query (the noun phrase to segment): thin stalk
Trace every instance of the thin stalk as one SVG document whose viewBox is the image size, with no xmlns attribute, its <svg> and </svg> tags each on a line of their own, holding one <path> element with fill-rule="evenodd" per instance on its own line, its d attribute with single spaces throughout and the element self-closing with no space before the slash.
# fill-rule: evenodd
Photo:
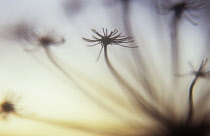
<svg viewBox="0 0 210 136">
<path fill-rule="evenodd" d="M 198 76 L 196 76 L 192 82 L 189 89 L 189 109 L 187 118 L 186 122 L 188 123 L 192 120 L 194 112 L 194 107 L 193 92 L 195 84 L 198 79 Z"/>
<path fill-rule="evenodd" d="M 179 16 L 178 18 L 176 14 L 172 17 L 171 28 L 171 52 L 172 56 L 171 56 L 173 61 L 172 62 L 172 67 L 174 72 L 177 73 L 179 70 L 179 47 L 178 34 L 178 30 L 179 20 L 180 22 Z"/>
<path fill-rule="evenodd" d="M 19 113 L 15 113 L 14 115 L 21 118 L 34 121 L 46 124 L 51 125 L 58 127 L 70 129 L 72 129 L 88 133 L 104 135 L 117 136 L 125 136 L 125 135 L 116 133 L 109 131 L 101 129 L 98 129 L 98 127 L 94 127 L 93 125 L 82 125 L 84 124 L 68 121 L 63 121 L 50 119 L 38 117 L 32 116 L 34 117 L 18 114 Z"/>
<path fill-rule="evenodd" d="M 130 84 L 123 79 L 120 75 L 115 69 L 110 62 L 108 57 L 107 50 L 107 45 L 104 45 L 104 50 L 105 60 L 111 73 L 114 75 L 115 79 L 119 82 L 122 87 L 125 87 L 126 91 L 126 93 L 128 93 L 131 98 L 132 102 L 134 100 L 138 106 L 137 107 L 138 112 L 142 113 L 141 107 L 142 108 L 149 114 L 150 118 L 151 117 L 162 122 L 164 121 L 166 124 L 169 123 L 167 119 L 163 116 L 162 115 L 158 110 L 154 108 L 154 106 L 146 101 Z"/>
<path fill-rule="evenodd" d="M 122 11 L 123 17 L 124 26 L 125 30 L 126 31 L 128 35 L 134 35 L 132 29 L 131 25 L 130 12 L 130 2 L 132 1 L 126 0 L 122 0 L 123 7 Z M 136 50 L 135 49 L 133 54 L 132 52 L 132 55 L 134 59 L 138 58 L 138 61 L 135 61 L 139 67 L 140 65 L 143 72 L 144 73 L 148 73 L 147 71 L 147 67 L 146 69 L 143 58 L 140 53 Z M 152 97 L 150 98 L 154 100 L 158 97 L 154 97 L 158 95 L 153 91 L 152 90 L 149 86 L 149 82 L 148 84 L 147 80 L 145 80 L 143 81 L 141 82 L 145 82 L 141 85 L 145 88 L 146 91 L 147 89 L 146 93 L 147 93 Z M 134 47 L 138 46 L 135 41 L 132 43 Z M 140 77 L 143 77 L 144 76 L 144 80 L 146 78 L 146 77 L 140 73 L 139 72 Z M 143 79 L 140 79 L 138 80 L 142 80 Z M 147 84 L 144 84 L 145 83 Z"/>
<path fill-rule="evenodd" d="M 123 7 L 122 11 L 123 13 L 123 18 L 124 26 L 126 31 L 130 36 L 132 33 L 130 19 L 129 14 L 130 16 L 130 1 L 128 0 L 124 0 L 122 1 Z"/>
<path fill-rule="evenodd" d="M 46 47 L 47 48 L 44 48 L 46 54 L 48 58 L 52 63 L 63 75 L 67 77 L 67 79 L 71 80 L 78 88 L 79 90 L 94 102 L 102 109 L 106 109 L 105 111 L 112 115 L 117 116 L 115 117 L 121 118 L 119 119 L 134 127 L 135 126 L 130 123 L 128 123 L 128 119 L 127 121 L 124 116 L 120 114 L 115 110 L 109 106 L 108 106 L 98 98 L 89 93 L 88 92 L 87 90 L 80 85 L 73 76 L 74 75 L 70 75 L 69 72 L 68 72 L 59 65 L 55 58 L 54 58 L 50 49 Z"/>
<path fill-rule="evenodd" d="M 128 84 L 119 74 L 114 68 L 110 62 L 108 57 L 107 50 L 107 45 L 104 45 L 104 50 L 105 60 L 107 64 L 109 69 L 114 76 L 119 82 L 121 84 L 126 87 L 129 91 L 127 92 L 129 92 L 134 96 L 137 101 L 139 100 L 137 97 L 138 95 L 136 91 L 134 91 L 135 90 L 131 87 L 132 86 Z M 131 91 L 132 89 L 133 91 Z M 141 97 L 140 95 L 139 97 Z"/>
</svg>

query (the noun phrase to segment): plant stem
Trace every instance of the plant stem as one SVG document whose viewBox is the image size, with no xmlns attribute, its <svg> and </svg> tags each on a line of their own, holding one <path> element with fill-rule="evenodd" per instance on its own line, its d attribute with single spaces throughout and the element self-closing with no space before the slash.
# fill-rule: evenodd
<svg viewBox="0 0 210 136">
<path fill-rule="evenodd" d="M 66 128 L 71 130 L 73 129 L 79 131 L 85 132 L 93 134 L 105 135 L 110 136 L 124 136 L 123 134 L 121 135 L 119 133 L 119 135 L 114 132 L 106 131 L 102 128 L 103 129 L 98 129 L 98 125 L 97 127 L 90 123 L 86 125 L 83 124 L 78 122 L 68 121 L 57 120 L 53 119 L 49 119 L 41 117 L 35 116 L 29 116 L 16 113 L 14 115 L 20 118 L 34 121 L 42 123 L 49 125 L 52 125 L 57 127 Z"/>
<path fill-rule="evenodd" d="M 195 84 L 198 79 L 198 76 L 196 76 L 192 82 L 189 89 L 189 109 L 187 118 L 186 122 L 188 123 L 192 120 L 194 112 L 194 108 L 193 97 L 193 92 Z"/>
<path fill-rule="evenodd" d="M 171 26 L 171 50 L 172 56 L 171 56 L 173 61 L 172 62 L 172 68 L 175 70 L 173 70 L 176 74 L 179 70 L 179 53 L 178 55 L 179 51 L 179 47 L 178 34 L 178 27 L 180 18 L 175 15 L 174 15 L 172 19 Z"/>
<path fill-rule="evenodd" d="M 163 122 L 167 124 L 169 123 L 167 119 L 163 116 L 162 115 L 157 109 L 144 98 L 126 81 L 123 78 L 115 69 L 110 62 L 109 58 L 108 57 L 107 49 L 107 45 L 102 45 L 104 46 L 104 50 L 105 60 L 111 73 L 113 74 L 115 78 L 119 83 L 122 87 L 124 87 L 123 89 L 130 97 L 131 102 L 136 102 L 133 104 L 137 105 L 137 112 L 143 113 L 142 112 L 142 108 L 147 114 L 148 112 L 148 115 L 156 120 L 162 121 Z"/>
<path fill-rule="evenodd" d="M 62 68 L 53 56 L 51 50 L 50 52 L 50 48 L 44 48 L 48 58 L 57 69 L 65 76 L 74 83 L 79 90 L 94 102 L 94 104 L 95 104 L 106 111 L 110 114 L 119 118 L 124 118 L 120 120 L 125 121 L 128 125 L 128 121 L 124 119 L 125 117 L 121 114 L 120 114 L 115 110 L 106 104 L 99 98 L 98 98 L 92 94 L 90 93 L 83 87 L 81 85 L 73 76 L 74 75 L 70 75 L 69 72 L 68 72 L 63 68 Z M 129 125 L 133 127 L 134 125 L 130 123 Z"/>
</svg>

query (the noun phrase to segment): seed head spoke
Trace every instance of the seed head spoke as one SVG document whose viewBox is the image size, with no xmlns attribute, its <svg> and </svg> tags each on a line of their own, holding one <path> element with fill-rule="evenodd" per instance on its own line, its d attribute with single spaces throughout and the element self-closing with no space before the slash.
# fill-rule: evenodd
<svg viewBox="0 0 210 136">
<path fill-rule="evenodd" d="M 93 40 L 85 38 L 82 39 L 88 42 L 98 42 L 98 40 Z"/>
</svg>

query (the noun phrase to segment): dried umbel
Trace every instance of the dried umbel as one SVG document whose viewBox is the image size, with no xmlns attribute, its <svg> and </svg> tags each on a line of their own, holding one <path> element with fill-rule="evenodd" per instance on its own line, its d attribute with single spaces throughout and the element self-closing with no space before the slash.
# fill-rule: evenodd
<svg viewBox="0 0 210 136">
<path fill-rule="evenodd" d="M 25 40 L 29 43 L 36 46 L 35 48 L 31 49 L 25 49 L 25 51 L 30 52 L 37 49 L 38 48 L 42 47 L 44 50 L 48 58 L 54 65 L 55 66 L 62 72 L 65 74 L 63 75 L 68 75 L 59 64 L 55 58 L 55 56 L 51 50 L 50 47 L 53 46 L 63 45 L 65 43 L 65 39 L 61 36 L 58 36 L 54 30 L 52 30 L 47 32 L 46 32 L 42 34 L 37 32 L 38 31 L 34 31 L 30 33 L 30 34 Z"/>
<path fill-rule="evenodd" d="M 64 11 L 67 16 L 72 17 L 75 15 L 76 15 L 81 11 L 82 11 L 85 5 L 85 1 L 79 0 L 74 1 L 76 0 L 64 0 L 62 4 Z"/>
<path fill-rule="evenodd" d="M 6 93 L 4 97 L 2 99 L 0 105 L 0 116 L 1 116 L 5 119 L 11 114 L 18 114 L 19 110 L 20 112 L 20 106 L 19 108 L 18 104 L 21 98 L 20 96 L 16 96 L 16 95 L 10 92 Z"/>
<path fill-rule="evenodd" d="M 206 3 L 202 1 L 194 0 L 183 0 L 179 1 L 165 0 L 166 1 L 161 1 L 163 2 L 159 5 L 157 5 L 157 7 L 158 13 L 163 14 L 167 14 L 171 13 L 175 14 L 173 15 L 176 19 L 180 19 L 183 16 L 192 23 L 194 23 L 194 21 L 190 18 L 195 16 L 191 13 L 194 11 L 196 11 L 205 7 Z"/>
<path fill-rule="evenodd" d="M 27 41 L 33 45 L 35 45 L 40 46 L 44 48 L 48 48 L 49 46 L 60 45 L 64 44 L 65 43 L 65 39 L 61 36 L 59 36 L 54 32 L 56 31 L 52 30 L 50 31 L 49 31 L 43 34 L 41 34 L 35 31 L 31 32 L 29 36 L 25 39 Z"/>
<path fill-rule="evenodd" d="M 204 61 L 203 59 L 198 70 L 196 71 L 192 64 L 190 63 L 189 63 L 192 69 L 192 74 L 195 75 L 195 78 L 210 78 L 210 70 L 206 70 L 206 67 L 208 60 L 209 59 L 205 59 Z"/>
<path fill-rule="evenodd" d="M 38 31 L 33 31 L 25 40 L 29 43 L 36 46 L 35 48 L 31 49 L 25 49 L 25 51 L 30 52 L 38 48 L 43 48 L 48 58 L 55 67 L 59 70 L 66 76 L 70 79 L 73 77 L 69 75 L 69 73 L 64 70 L 60 65 L 56 57 L 52 51 L 51 51 L 50 47 L 53 46 L 63 45 L 65 43 L 65 39 L 61 36 L 58 36 L 54 30 L 52 30 L 47 32 L 46 32 L 42 34 L 37 32 Z"/>
<path fill-rule="evenodd" d="M 132 37 L 128 36 L 125 36 L 120 33 L 119 34 L 117 29 L 116 29 L 112 31 L 108 34 L 108 30 L 103 28 L 103 34 L 101 34 L 94 29 L 91 30 L 98 36 L 96 38 L 93 34 L 93 39 L 83 38 L 85 41 L 94 43 L 96 43 L 92 45 L 88 45 L 89 47 L 94 46 L 100 44 L 102 45 L 100 46 L 102 46 L 99 54 L 97 60 L 99 59 L 102 49 L 104 48 L 104 51 L 106 55 L 107 50 L 107 46 L 110 45 L 118 45 L 124 47 L 131 48 L 135 48 L 139 46 L 132 47 L 134 46 L 126 46 L 122 44 L 127 43 L 129 43 L 134 41 Z"/>
</svg>

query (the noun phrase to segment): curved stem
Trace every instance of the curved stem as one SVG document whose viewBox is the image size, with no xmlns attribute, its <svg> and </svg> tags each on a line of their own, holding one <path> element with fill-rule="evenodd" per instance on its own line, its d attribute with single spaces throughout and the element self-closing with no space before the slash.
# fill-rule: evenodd
<svg viewBox="0 0 210 136">
<path fill-rule="evenodd" d="M 149 80 L 145 78 L 148 78 L 143 75 L 146 73 L 148 73 L 145 63 L 145 61 L 141 55 L 137 50 L 133 50 L 133 51 L 132 55 L 134 59 L 138 58 L 138 61 L 135 61 L 136 64 L 141 67 L 141 69 L 142 73 L 139 72 L 140 77 L 144 77 L 144 80 L 140 82 L 145 82 L 146 83 L 147 81 L 147 84 L 145 84 L 143 83 L 142 86 L 146 91 L 147 89 L 146 93 L 148 93 L 151 98 L 151 99 L 156 100 L 158 99 L 154 96 L 157 96 L 156 92 L 155 92 L 150 88 L 151 84 L 150 85 L 148 81 L 146 80 Z M 125 31 L 128 33 L 126 34 L 133 36 L 133 33 L 131 25 L 130 11 L 131 1 L 127 0 L 124 0 L 122 1 L 123 7 L 122 11 L 123 15 L 123 19 Z M 135 48 L 139 46 L 137 44 L 134 40 L 133 45 L 134 46 L 129 46 L 129 48 Z M 137 80 L 143 80 L 139 78 L 138 78 Z M 122 46 L 124 45 L 119 45 Z"/>
<path fill-rule="evenodd" d="M 64 75 L 69 79 L 74 82 L 75 82 L 75 78 L 74 80 L 73 75 L 71 75 L 60 66 L 54 58 L 49 48 L 48 47 L 44 47 L 45 52 L 48 58 L 56 68 L 60 70 L 63 74 Z"/>
<path fill-rule="evenodd" d="M 33 116 L 34 117 L 18 114 L 19 113 L 15 113 L 14 115 L 21 118 L 34 121 L 39 122 L 46 124 L 55 126 L 63 128 L 72 129 L 85 132 L 90 133 L 103 135 L 114 136 L 126 136 L 122 134 L 116 134 L 118 133 L 107 131 L 106 129 L 106 131 L 102 129 L 98 129 L 98 126 L 94 126 L 90 123 L 89 125 L 83 125 L 85 124 L 69 121 L 64 121 L 52 119 L 49 119 L 41 117 Z"/>
<path fill-rule="evenodd" d="M 143 113 L 142 112 L 142 108 L 147 114 L 148 112 L 149 116 L 159 121 L 163 122 L 167 124 L 169 123 L 167 119 L 163 116 L 162 115 L 155 107 L 144 99 L 130 84 L 126 81 L 123 78 L 115 69 L 110 62 L 109 58 L 108 57 L 107 49 L 107 45 L 104 45 L 104 50 L 105 60 L 111 73 L 113 74 L 115 78 L 120 84 L 121 85 L 126 89 L 126 93 L 128 93 L 131 99 L 129 100 L 134 101 L 135 101 L 135 104 L 137 104 L 137 112 Z"/>
<path fill-rule="evenodd" d="M 126 87 L 126 89 L 130 90 L 127 92 L 131 93 L 134 98 L 138 101 L 139 99 L 137 97 L 138 95 L 136 91 L 134 91 L 134 88 L 130 87 L 132 86 L 128 84 L 120 75 L 114 68 L 110 62 L 108 56 L 107 49 L 107 45 L 104 45 L 104 50 L 105 60 L 107 64 L 109 69 L 114 76 L 117 80 L 118 82 L 119 80 L 119 83 Z"/>
<path fill-rule="evenodd" d="M 105 110 L 110 114 L 115 116 L 119 118 L 123 121 L 126 121 L 127 125 L 128 123 L 128 122 L 122 114 L 120 114 L 115 110 L 109 106 L 108 106 L 98 98 L 93 95 L 86 90 L 85 88 L 80 85 L 73 76 L 74 75 L 70 75 L 69 72 L 68 72 L 59 65 L 56 60 L 53 56 L 52 53 L 49 48 L 45 47 L 47 48 L 44 48 L 48 58 L 49 58 L 49 59 L 58 70 L 62 72 L 62 74 L 68 78 L 70 80 L 77 86 L 79 90 L 94 102 L 95 102 L 94 105 L 96 102 L 96 106 L 97 105 L 101 108 L 107 109 Z M 132 126 L 134 126 L 133 124 Z"/>
<path fill-rule="evenodd" d="M 193 92 L 195 84 L 198 79 L 198 76 L 196 76 L 194 80 L 192 82 L 189 89 L 189 109 L 187 119 L 186 123 L 187 122 L 188 123 L 192 120 L 194 112 L 194 108 L 193 97 Z"/>
</svg>

